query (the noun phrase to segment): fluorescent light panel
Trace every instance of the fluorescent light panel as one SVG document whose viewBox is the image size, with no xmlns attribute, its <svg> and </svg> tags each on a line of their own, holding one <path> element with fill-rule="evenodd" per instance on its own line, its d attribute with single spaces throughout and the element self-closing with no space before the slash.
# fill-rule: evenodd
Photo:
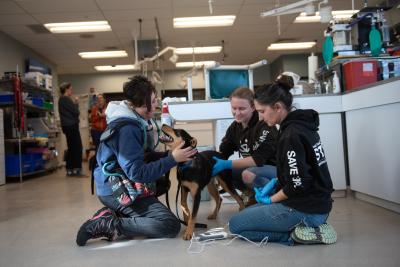
<svg viewBox="0 0 400 267">
<path fill-rule="evenodd" d="M 321 17 L 319 16 L 319 12 L 317 12 L 316 11 L 315 16 L 307 16 L 305 12 L 302 12 L 295 20 L 294 22 L 297 23 L 303 23 L 320 22 Z M 338 10 L 336 11 L 332 11 L 333 20 L 334 19 L 346 19 L 350 18 L 353 14 L 357 13 L 359 10 Z"/>
<path fill-rule="evenodd" d="M 213 61 L 199 61 L 197 62 L 178 62 L 175 64 L 177 68 L 191 68 L 195 66 L 196 67 L 208 66 L 214 65 L 217 62 Z"/>
<path fill-rule="evenodd" d="M 79 55 L 80 56 L 83 58 L 89 59 L 94 58 L 110 58 L 123 57 L 127 57 L 128 55 L 126 51 L 122 50 L 117 50 L 115 51 L 104 51 L 86 52 L 80 52 Z"/>
<path fill-rule="evenodd" d="M 174 18 L 173 21 L 174 28 L 185 28 L 206 27 L 215 27 L 228 26 L 232 26 L 235 20 L 236 16 L 234 15 L 227 15 L 225 16 L 214 16 L 192 17 L 188 17 Z"/>
<path fill-rule="evenodd" d="M 192 54 L 192 53 L 197 54 L 220 53 L 222 49 L 222 46 L 211 46 L 207 47 L 193 47 L 177 48 L 175 49 L 175 53 L 179 55 Z"/>
<path fill-rule="evenodd" d="M 51 32 L 54 33 L 69 33 L 90 32 L 111 31 L 111 28 L 107 21 L 88 21 L 86 22 L 79 22 L 57 23 L 48 23 L 43 25 Z"/>
<path fill-rule="evenodd" d="M 293 43 L 274 43 L 270 45 L 267 49 L 270 50 L 291 50 L 304 49 L 308 49 L 313 47 L 317 43 L 313 42 L 295 42 Z"/>
<path fill-rule="evenodd" d="M 134 70 L 135 68 L 135 66 L 133 65 L 107 65 L 103 66 L 95 66 L 95 69 L 98 71 L 113 71 L 130 70 Z"/>
</svg>

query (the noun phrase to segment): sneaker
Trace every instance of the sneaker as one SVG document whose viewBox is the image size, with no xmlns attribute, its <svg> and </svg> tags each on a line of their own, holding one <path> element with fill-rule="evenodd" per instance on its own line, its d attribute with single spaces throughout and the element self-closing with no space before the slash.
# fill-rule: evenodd
<svg viewBox="0 0 400 267">
<path fill-rule="evenodd" d="M 94 214 L 92 218 L 85 222 L 80 228 L 77 235 L 76 242 L 78 246 L 84 246 L 89 239 L 92 239 L 104 237 L 109 241 L 114 240 L 117 234 L 115 226 L 115 216 L 113 212 L 108 208 L 104 207 L 98 211 Z"/>
<path fill-rule="evenodd" d="M 73 176 L 73 170 L 69 169 L 67 169 L 67 171 L 66 175 L 69 176 Z"/>
<path fill-rule="evenodd" d="M 102 207 L 102 208 L 95 212 L 96 213 L 92 216 L 91 220 L 93 220 L 99 217 L 100 216 L 107 216 L 111 214 L 111 215 L 115 213 L 109 208 L 107 207 Z"/>
<path fill-rule="evenodd" d="M 81 172 L 83 171 L 80 169 L 74 169 L 71 176 L 80 178 L 84 178 L 89 177 L 85 174 Z"/>
<path fill-rule="evenodd" d="M 317 227 L 313 228 L 315 227 L 298 226 L 293 230 L 291 234 L 291 238 L 296 242 L 303 244 L 334 244 L 337 240 L 337 233 L 331 225 L 325 223 Z"/>
</svg>

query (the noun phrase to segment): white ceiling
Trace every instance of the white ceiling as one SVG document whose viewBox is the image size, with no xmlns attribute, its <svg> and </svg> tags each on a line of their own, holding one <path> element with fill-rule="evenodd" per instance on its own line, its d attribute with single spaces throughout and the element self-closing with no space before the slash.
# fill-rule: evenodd
<svg viewBox="0 0 400 267">
<path fill-rule="evenodd" d="M 127 64 L 133 64 L 134 60 L 133 37 L 139 34 L 139 18 L 143 19 L 142 28 L 142 39 L 155 39 L 156 33 L 154 18 L 157 17 L 163 46 L 186 47 L 194 45 L 199 46 L 220 45 L 221 39 L 225 41 L 226 58 L 223 64 L 249 64 L 266 58 L 270 63 L 282 54 L 295 53 L 307 53 L 311 50 L 288 52 L 270 52 L 265 49 L 269 44 L 283 38 L 293 38 L 297 41 L 307 41 L 318 40 L 317 50 L 321 50 L 323 38 L 323 31 L 327 25 L 319 23 L 293 24 L 296 15 L 289 15 L 281 16 L 281 35 L 278 35 L 277 17 L 260 18 L 260 12 L 273 9 L 278 1 L 282 7 L 297 0 L 213 0 L 213 15 L 237 15 L 236 21 L 232 27 L 184 29 L 174 29 L 172 23 L 174 17 L 209 16 L 208 0 L 62 0 L 0 0 L 0 30 L 26 45 L 56 64 L 60 74 L 84 73 L 94 73 L 94 65 Z M 107 20 L 112 28 L 112 32 L 91 33 L 94 37 L 89 39 L 80 37 L 80 34 L 36 34 L 26 25 L 60 22 L 87 21 L 89 20 Z M 103 50 L 110 46 L 125 50 L 129 53 L 129 58 L 109 59 L 83 59 L 78 56 L 78 52 Z M 334 10 L 343 9 L 351 9 L 351 0 L 329 0 Z M 195 57 L 199 60 L 214 60 L 221 61 L 222 54 L 212 54 Z M 363 5 L 363 0 L 355 0 L 355 8 L 360 9 Z M 166 60 L 163 64 L 165 69 L 170 69 L 174 66 Z M 192 56 L 180 56 L 179 61 L 190 61 Z M 381 1 L 368 0 L 371 7 Z"/>
</svg>

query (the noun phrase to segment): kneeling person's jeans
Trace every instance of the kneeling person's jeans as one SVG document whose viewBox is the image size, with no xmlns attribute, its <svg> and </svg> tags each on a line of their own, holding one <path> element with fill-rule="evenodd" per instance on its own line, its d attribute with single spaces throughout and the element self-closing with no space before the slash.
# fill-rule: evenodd
<svg viewBox="0 0 400 267">
<path fill-rule="evenodd" d="M 307 214 L 286 206 L 280 203 L 274 203 L 269 205 L 259 204 L 254 205 L 245 209 L 233 216 L 229 222 L 229 228 L 232 234 L 237 234 L 256 242 L 259 242 L 268 236 L 268 242 L 277 242 L 288 245 L 293 245 L 294 243 L 290 236 L 291 231 L 299 224 L 303 224 L 310 227 L 317 227 L 326 222 L 327 218 L 329 214 Z"/>
<path fill-rule="evenodd" d="M 264 165 L 260 167 L 252 167 L 241 169 L 232 169 L 232 182 L 235 188 L 241 190 L 245 189 L 247 188 L 242 179 L 242 173 L 245 169 L 246 170 L 253 173 L 255 176 L 253 183 L 254 186 L 260 187 L 265 184 L 271 179 L 277 177 L 277 173 L 276 166 L 268 165 Z"/>
<path fill-rule="evenodd" d="M 123 235 L 129 238 L 132 238 L 136 236 L 143 236 L 151 238 L 173 238 L 180 232 L 180 223 L 173 213 L 154 196 L 137 199 L 131 206 L 122 206 L 113 196 L 99 196 L 99 200 L 107 207 L 113 210 L 117 213 L 118 218 L 115 226 L 119 234 Z"/>
</svg>

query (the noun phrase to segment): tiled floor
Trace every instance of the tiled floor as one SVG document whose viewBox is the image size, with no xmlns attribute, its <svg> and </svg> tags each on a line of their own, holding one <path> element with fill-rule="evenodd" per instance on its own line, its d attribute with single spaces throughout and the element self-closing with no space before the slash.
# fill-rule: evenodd
<svg viewBox="0 0 400 267">
<path fill-rule="evenodd" d="M 261 247 L 242 241 L 236 240 L 230 245 L 226 245 L 226 240 L 207 245 L 201 254 L 188 254 L 189 243 L 178 238 L 161 240 L 128 240 L 111 243 L 104 241 L 94 241 L 83 247 L 77 247 L 75 243 L 76 232 L 82 223 L 101 206 L 97 198 L 90 195 L 90 178 L 66 178 L 64 172 L 60 170 L 44 177 L 30 179 L 21 184 L 13 183 L 0 186 L 0 267 L 19 266 L 97 266 L 235 266 L 309 266 L 400 266 L 400 215 L 350 197 L 335 199 L 334 207 L 329 221 L 337 230 L 339 237 L 338 243 L 329 246 L 321 245 L 288 247 L 271 243 Z M 214 222 L 208 222 L 210 227 L 223 226 L 238 207 L 233 204 L 223 204 L 218 219 Z M 201 202 L 199 221 L 204 222 L 211 203 Z M 197 251 L 201 247 L 195 246 L 192 251 Z"/>
</svg>

